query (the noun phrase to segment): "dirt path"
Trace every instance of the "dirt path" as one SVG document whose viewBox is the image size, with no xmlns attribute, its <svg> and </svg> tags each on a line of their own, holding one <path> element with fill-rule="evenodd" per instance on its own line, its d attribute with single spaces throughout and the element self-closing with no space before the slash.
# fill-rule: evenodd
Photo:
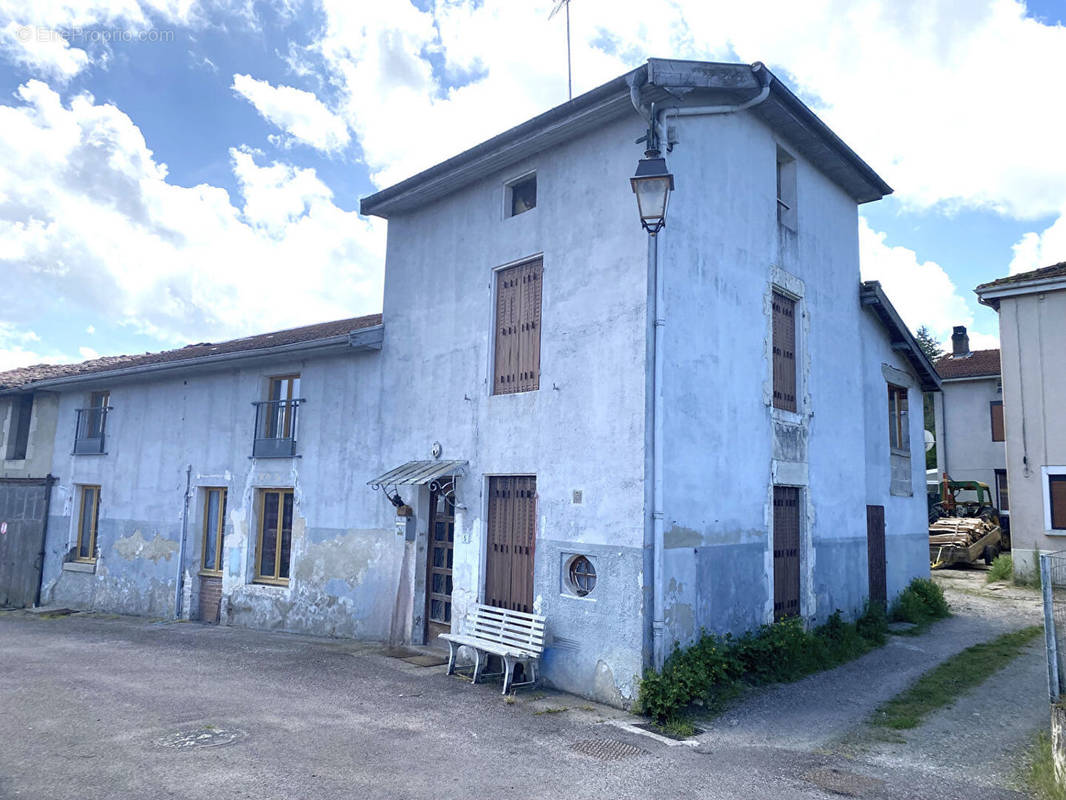
<svg viewBox="0 0 1066 800">
<path fill-rule="evenodd" d="M 847 756 L 874 775 L 880 767 L 904 768 L 937 777 L 947 777 L 985 787 L 1016 788 L 1020 759 L 1035 732 L 1047 723 L 1048 712 L 1042 642 L 1036 642 L 1005 669 L 959 699 L 957 703 L 934 714 L 913 731 L 884 733 L 869 729 L 865 723 L 874 710 L 945 659 L 970 646 L 1006 632 L 1041 622 L 1039 593 L 1002 584 L 986 585 L 983 569 L 938 571 L 934 576 L 950 602 L 954 617 L 937 623 L 921 636 L 893 636 L 886 646 L 842 667 L 793 683 L 758 692 L 709 724 L 707 732 L 699 736 L 701 750 L 732 746 L 760 746 Z"/>
</svg>

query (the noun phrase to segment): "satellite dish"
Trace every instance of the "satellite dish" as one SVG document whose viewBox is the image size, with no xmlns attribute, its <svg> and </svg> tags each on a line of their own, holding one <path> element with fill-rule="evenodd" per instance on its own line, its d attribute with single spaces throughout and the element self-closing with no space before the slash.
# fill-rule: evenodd
<svg viewBox="0 0 1066 800">
<path fill-rule="evenodd" d="M 935 438 L 932 432 L 928 430 L 924 430 L 925 452 L 929 452 L 935 445 Z"/>
</svg>

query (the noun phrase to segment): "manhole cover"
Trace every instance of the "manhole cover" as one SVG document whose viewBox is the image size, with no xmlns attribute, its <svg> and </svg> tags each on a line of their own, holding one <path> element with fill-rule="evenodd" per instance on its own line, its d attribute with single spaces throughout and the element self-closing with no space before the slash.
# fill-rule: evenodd
<svg viewBox="0 0 1066 800">
<path fill-rule="evenodd" d="M 601 738 L 578 741 L 571 746 L 571 750 L 604 761 L 620 760 L 626 758 L 644 754 L 646 751 L 632 744 L 620 740 Z"/>
<path fill-rule="evenodd" d="M 807 773 L 802 777 L 807 781 L 828 791 L 840 795 L 852 797 L 861 797 L 875 792 L 883 785 L 883 781 L 834 768 L 820 768 Z"/>
<path fill-rule="evenodd" d="M 216 747 L 233 743 L 245 737 L 245 732 L 234 728 L 224 728 L 213 726 L 201 726 L 201 727 L 174 732 L 162 737 L 155 742 L 158 746 L 166 748 L 184 750 L 198 748 Z"/>
</svg>

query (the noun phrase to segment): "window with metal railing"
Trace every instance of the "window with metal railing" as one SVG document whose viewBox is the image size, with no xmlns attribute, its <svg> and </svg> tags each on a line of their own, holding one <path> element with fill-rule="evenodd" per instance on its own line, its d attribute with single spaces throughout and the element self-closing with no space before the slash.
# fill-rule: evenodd
<svg viewBox="0 0 1066 800">
<path fill-rule="evenodd" d="M 76 429 L 73 453 L 77 455 L 98 455 L 106 453 L 106 431 L 108 414 L 112 409 L 109 404 L 109 392 L 105 391 L 91 393 L 88 407 L 76 409 Z"/>
<path fill-rule="evenodd" d="M 256 409 L 255 436 L 252 456 L 258 458 L 281 458 L 294 456 L 298 427 L 298 416 L 301 405 L 306 401 L 298 396 L 300 385 L 299 375 L 288 375 L 271 378 L 268 393 L 270 399 L 253 403 Z"/>
</svg>

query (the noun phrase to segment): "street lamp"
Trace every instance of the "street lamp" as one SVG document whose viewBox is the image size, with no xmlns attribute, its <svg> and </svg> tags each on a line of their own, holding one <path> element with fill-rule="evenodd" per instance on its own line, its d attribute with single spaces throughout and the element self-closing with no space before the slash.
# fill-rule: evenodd
<svg viewBox="0 0 1066 800">
<path fill-rule="evenodd" d="M 651 236 L 656 235 L 665 225 L 667 207 L 670 193 L 674 188 L 674 179 L 667 169 L 665 158 L 662 158 L 658 149 L 649 149 L 638 163 L 636 173 L 631 179 L 631 186 L 636 195 L 642 224 Z"/>
</svg>

